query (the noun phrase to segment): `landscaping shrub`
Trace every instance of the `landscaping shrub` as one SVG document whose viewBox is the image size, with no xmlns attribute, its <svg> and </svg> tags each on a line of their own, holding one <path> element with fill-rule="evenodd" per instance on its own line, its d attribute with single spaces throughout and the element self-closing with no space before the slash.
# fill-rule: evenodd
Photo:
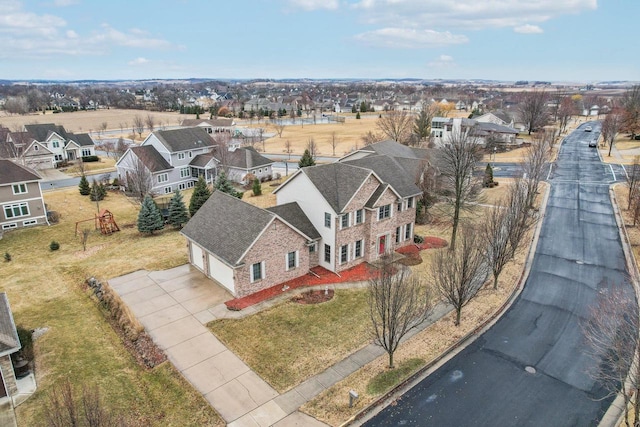
<svg viewBox="0 0 640 427">
<path fill-rule="evenodd" d="M 420 236 L 416 234 L 414 234 L 414 243 L 419 244 L 423 243 L 424 241 L 424 237 Z"/>
<path fill-rule="evenodd" d="M 99 157 L 95 155 L 91 155 L 93 156 L 84 156 L 81 158 L 83 163 L 93 162 L 97 162 L 99 161 Z"/>
<path fill-rule="evenodd" d="M 53 242 L 52 240 L 49 246 L 49 247 L 51 251 L 57 251 L 60 247 L 59 243 L 58 242 L 54 240 Z"/>
<path fill-rule="evenodd" d="M 21 344 L 21 348 L 16 354 L 17 359 L 23 359 L 29 361 L 33 361 L 34 357 L 33 340 L 32 331 L 20 325 L 19 324 L 16 328 L 19 340 Z"/>
<path fill-rule="evenodd" d="M 7 252 L 5 252 L 4 257 L 4 258 L 6 262 L 10 262 L 12 259 L 11 255 Z"/>
<path fill-rule="evenodd" d="M 52 224 L 55 224 L 59 222 L 60 218 L 60 214 L 56 211 L 47 211 L 47 217 L 48 221 Z"/>
</svg>

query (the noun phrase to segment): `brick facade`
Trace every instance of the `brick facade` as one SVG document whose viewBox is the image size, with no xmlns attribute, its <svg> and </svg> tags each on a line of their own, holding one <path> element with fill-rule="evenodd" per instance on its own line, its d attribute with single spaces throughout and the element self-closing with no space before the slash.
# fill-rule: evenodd
<svg viewBox="0 0 640 427">
<path fill-rule="evenodd" d="M 287 281 L 308 273 L 310 266 L 310 256 L 306 239 L 276 218 L 267 228 L 243 259 L 244 266 L 236 270 L 235 281 L 236 297 L 242 297 Z M 251 271 L 252 265 L 264 261 L 265 271 L 265 278 L 251 283 Z M 286 256 L 288 252 L 298 251 L 298 267 L 287 270 Z M 316 250 L 316 265 L 317 263 L 317 254 Z"/>
<path fill-rule="evenodd" d="M 0 357 L 0 369 L 7 391 L 8 396 L 12 396 L 18 393 L 15 375 L 12 364 L 10 355 L 7 355 Z"/>
</svg>

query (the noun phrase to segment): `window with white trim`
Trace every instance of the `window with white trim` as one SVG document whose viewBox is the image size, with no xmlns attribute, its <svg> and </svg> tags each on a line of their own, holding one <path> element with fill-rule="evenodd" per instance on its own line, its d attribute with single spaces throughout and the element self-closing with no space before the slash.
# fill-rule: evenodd
<svg viewBox="0 0 640 427">
<path fill-rule="evenodd" d="M 189 167 L 185 167 L 180 169 L 180 177 L 183 178 L 190 177 L 191 175 L 190 171 L 191 172 Z"/>
<path fill-rule="evenodd" d="M 347 245 L 342 245 L 340 248 L 340 263 L 343 264 L 347 262 L 348 262 L 348 252 L 349 246 Z"/>
<path fill-rule="evenodd" d="M 410 223 L 405 226 L 405 240 L 407 240 L 411 238 L 412 232 L 412 224 Z"/>
<path fill-rule="evenodd" d="M 355 224 L 360 224 L 364 222 L 364 209 L 360 209 L 355 212 Z"/>
<path fill-rule="evenodd" d="M 55 148 L 59 148 L 59 141 L 56 140 L 52 142 L 52 147 Z"/>
<path fill-rule="evenodd" d="M 163 173 L 163 174 L 158 175 L 157 179 L 158 183 L 163 183 L 168 181 L 168 175 L 167 173 Z"/>
<path fill-rule="evenodd" d="M 3 224 L 2 227 L 3 231 L 5 229 L 10 229 L 17 228 L 17 223 L 12 223 L 8 224 Z"/>
<path fill-rule="evenodd" d="M 54 157 L 56 161 L 61 161 L 63 160 L 63 156 L 60 154 L 55 154 Z"/>
<path fill-rule="evenodd" d="M 38 145 L 34 145 L 34 151 L 39 151 L 39 146 Z"/>
<path fill-rule="evenodd" d="M 23 226 L 28 226 L 37 225 L 37 220 L 33 219 L 34 220 L 29 220 L 23 221 Z"/>
<path fill-rule="evenodd" d="M 92 156 L 91 149 L 82 149 L 81 152 L 81 156 L 83 157 Z"/>
<path fill-rule="evenodd" d="M 355 242 L 354 247 L 354 258 L 359 258 L 363 256 L 363 240 L 359 240 Z"/>
<path fill-rule="evenodd" d="M 265 275 L 265 268 L 264 261 L 262 262 L 255 263 L 251 265 L 251 282 L 253 282 L 264 279 Z"/>
<path fill-rule="evenodd" d="M 294 251 L 287 253 L 286 258 L 287 267 L 286 270 L 288 271 L 292 269 L 294 269 L 298 267 L 298 251 Z"/>
<path fill-rule="evenodd" d="M 192 158 L 193 156 L 193 154 L 190 150 L 188 153 L 189 158 Z"/>
<path fill-rule="evenodd" d="M 185 190 L 187 187 L 186 183 L 179 183 L 178 187 L 180 191 L 181 190 Z"/>
<path fill-rule="evenodd" d="M 391 206 L 389 203 L 388 205 L 380 206 L 378 209 L 378 220 L 382 220 L 390 217 L 391 215 Z"/>
<path fill-rule="evenodd" d="M 179 152 L 177 155 L 178 160 L 184 160 L 186 156 L 184 152 Z"/>
<path fill-rule="evenodd" d="M 402 210 L 402 205 L 403 203 L 401 199 L 397 204 L 397 212 L 401 212 Z"/>
<path fill-rule="evenodd" d="M 324 261 L 328 263 L 332 262 L 331 261 L 331 246 L 327 244 L 325 244 L 324 247 Z"/>
<path fill-rule="evenodd" d="M 13 194 L 16 195 L 20 194 L 24 194 L 28 192 L 26 183 L 22 183 L 20 184 L 13 184 L 12 186 Z"/>
<path fill-rule="evenodd" d="M 193 188 L 195 184 L 195 182 L 194 181 L 190 181 L 187 183 L 187 187 L 189 188 Z"/>
<path fill-rule="evenodd" d="M 3 205 L 5 216 L 8 220 L 9 218 L 13 218 L 27 216 L 30 214 L 29 211 L 28 204 L 25 202 L 19 203 L 8 205 Z"/>
<path fill-rule="evenodd" d="M 315 253 L 316 249 L 316 244 L 315 242 L 313 243 L 309 246 L 309 253 Z"/>
<path fill-rule="evenodd" d="M 341 229 L 348 228 L 349 226 L 349 213 L 348 213 L 341 215 Z"/>
<path fill-rule="evenodd" d="M 409 197 L 407 200 L 407 208 L 413 208 L 413 203 L 414 199 L 413 197 Z"/>
<path fill-rule="evenodd" d="M 396 244 L 400 242 L 401 232 L 401 227 L 397 227 L 396 230 L 395 236 L 395 240 Z"/>
<path fill-rule="evenodd" d="M 164 193 L 166 194 L 170 194 L 172 191 L 172 187 L 170 186 L 166 187 L 164 187 Z"/>
<path fill-rule="evenodd" d="M 327 228 L 331 228 L 331 214 L 325 212 L 324 217 L 324 226 Z"/>
</svg>

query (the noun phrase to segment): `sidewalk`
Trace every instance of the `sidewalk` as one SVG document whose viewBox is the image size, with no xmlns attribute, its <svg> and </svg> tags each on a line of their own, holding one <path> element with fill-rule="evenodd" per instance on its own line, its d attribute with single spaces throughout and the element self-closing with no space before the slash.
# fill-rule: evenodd
<svg viewBox="0 0 640 427">
<path fill-rule="evenodd" d="M 229 311 L 224 303 L 232 297 L 221 287 L 216 286 L 202 273 L 188 264 L 168 270 L 151 272 L 138 271 L 109 280 L 109 284 L 121 297 L 175 367 L 204 397 L 222 417 L 229 426 L 276 426 L 283 427 L 296 425 L 321 426 L 325 424 L 297 411 L 299 407 L 325 390 L 385 353 L 381 347 L 371 343 L 283 394 L 279 394 L 213 335 L 205 325 L 213 320 L 223 318 L 240 318 L 280 303 L 281 297 L 264 301 L 240 311 Z M 405 339 L 410 338 L 450 311 L 449 307 L 439 304 L 429 319 L 408 334 Z M 329 289 L 341 289 L 367 286 L 367 281 L 346 283 L 329 284 Z M 305 289 L 324 289 L 326 284 Z"/>
</svg>

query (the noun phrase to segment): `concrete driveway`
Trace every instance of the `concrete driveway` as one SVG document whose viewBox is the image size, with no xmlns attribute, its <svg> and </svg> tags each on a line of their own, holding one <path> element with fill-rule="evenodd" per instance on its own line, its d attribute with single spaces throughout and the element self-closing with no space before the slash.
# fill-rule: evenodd
<svg viewBox="0 0 640 427">
<path fill-rule="evenodd" d="M 152 272 L 140 271 L 109 280 L 110 286 L 117 292 L 143 325 L 156 344 L 165 352 L 172 363 L 195 388 L 200 391 L 227 423 L 231 422 L 252 411 L 276 397 L 278 393 L 252 371 L 234 354 L 225 347 L 204 325 L 215 318 L 217 310 L 227 310 L 222 303 L 233 297 L 189 264 L 168 270 Z M 278 414 L 277 420 L 287 414 Z"/>
</svg>

